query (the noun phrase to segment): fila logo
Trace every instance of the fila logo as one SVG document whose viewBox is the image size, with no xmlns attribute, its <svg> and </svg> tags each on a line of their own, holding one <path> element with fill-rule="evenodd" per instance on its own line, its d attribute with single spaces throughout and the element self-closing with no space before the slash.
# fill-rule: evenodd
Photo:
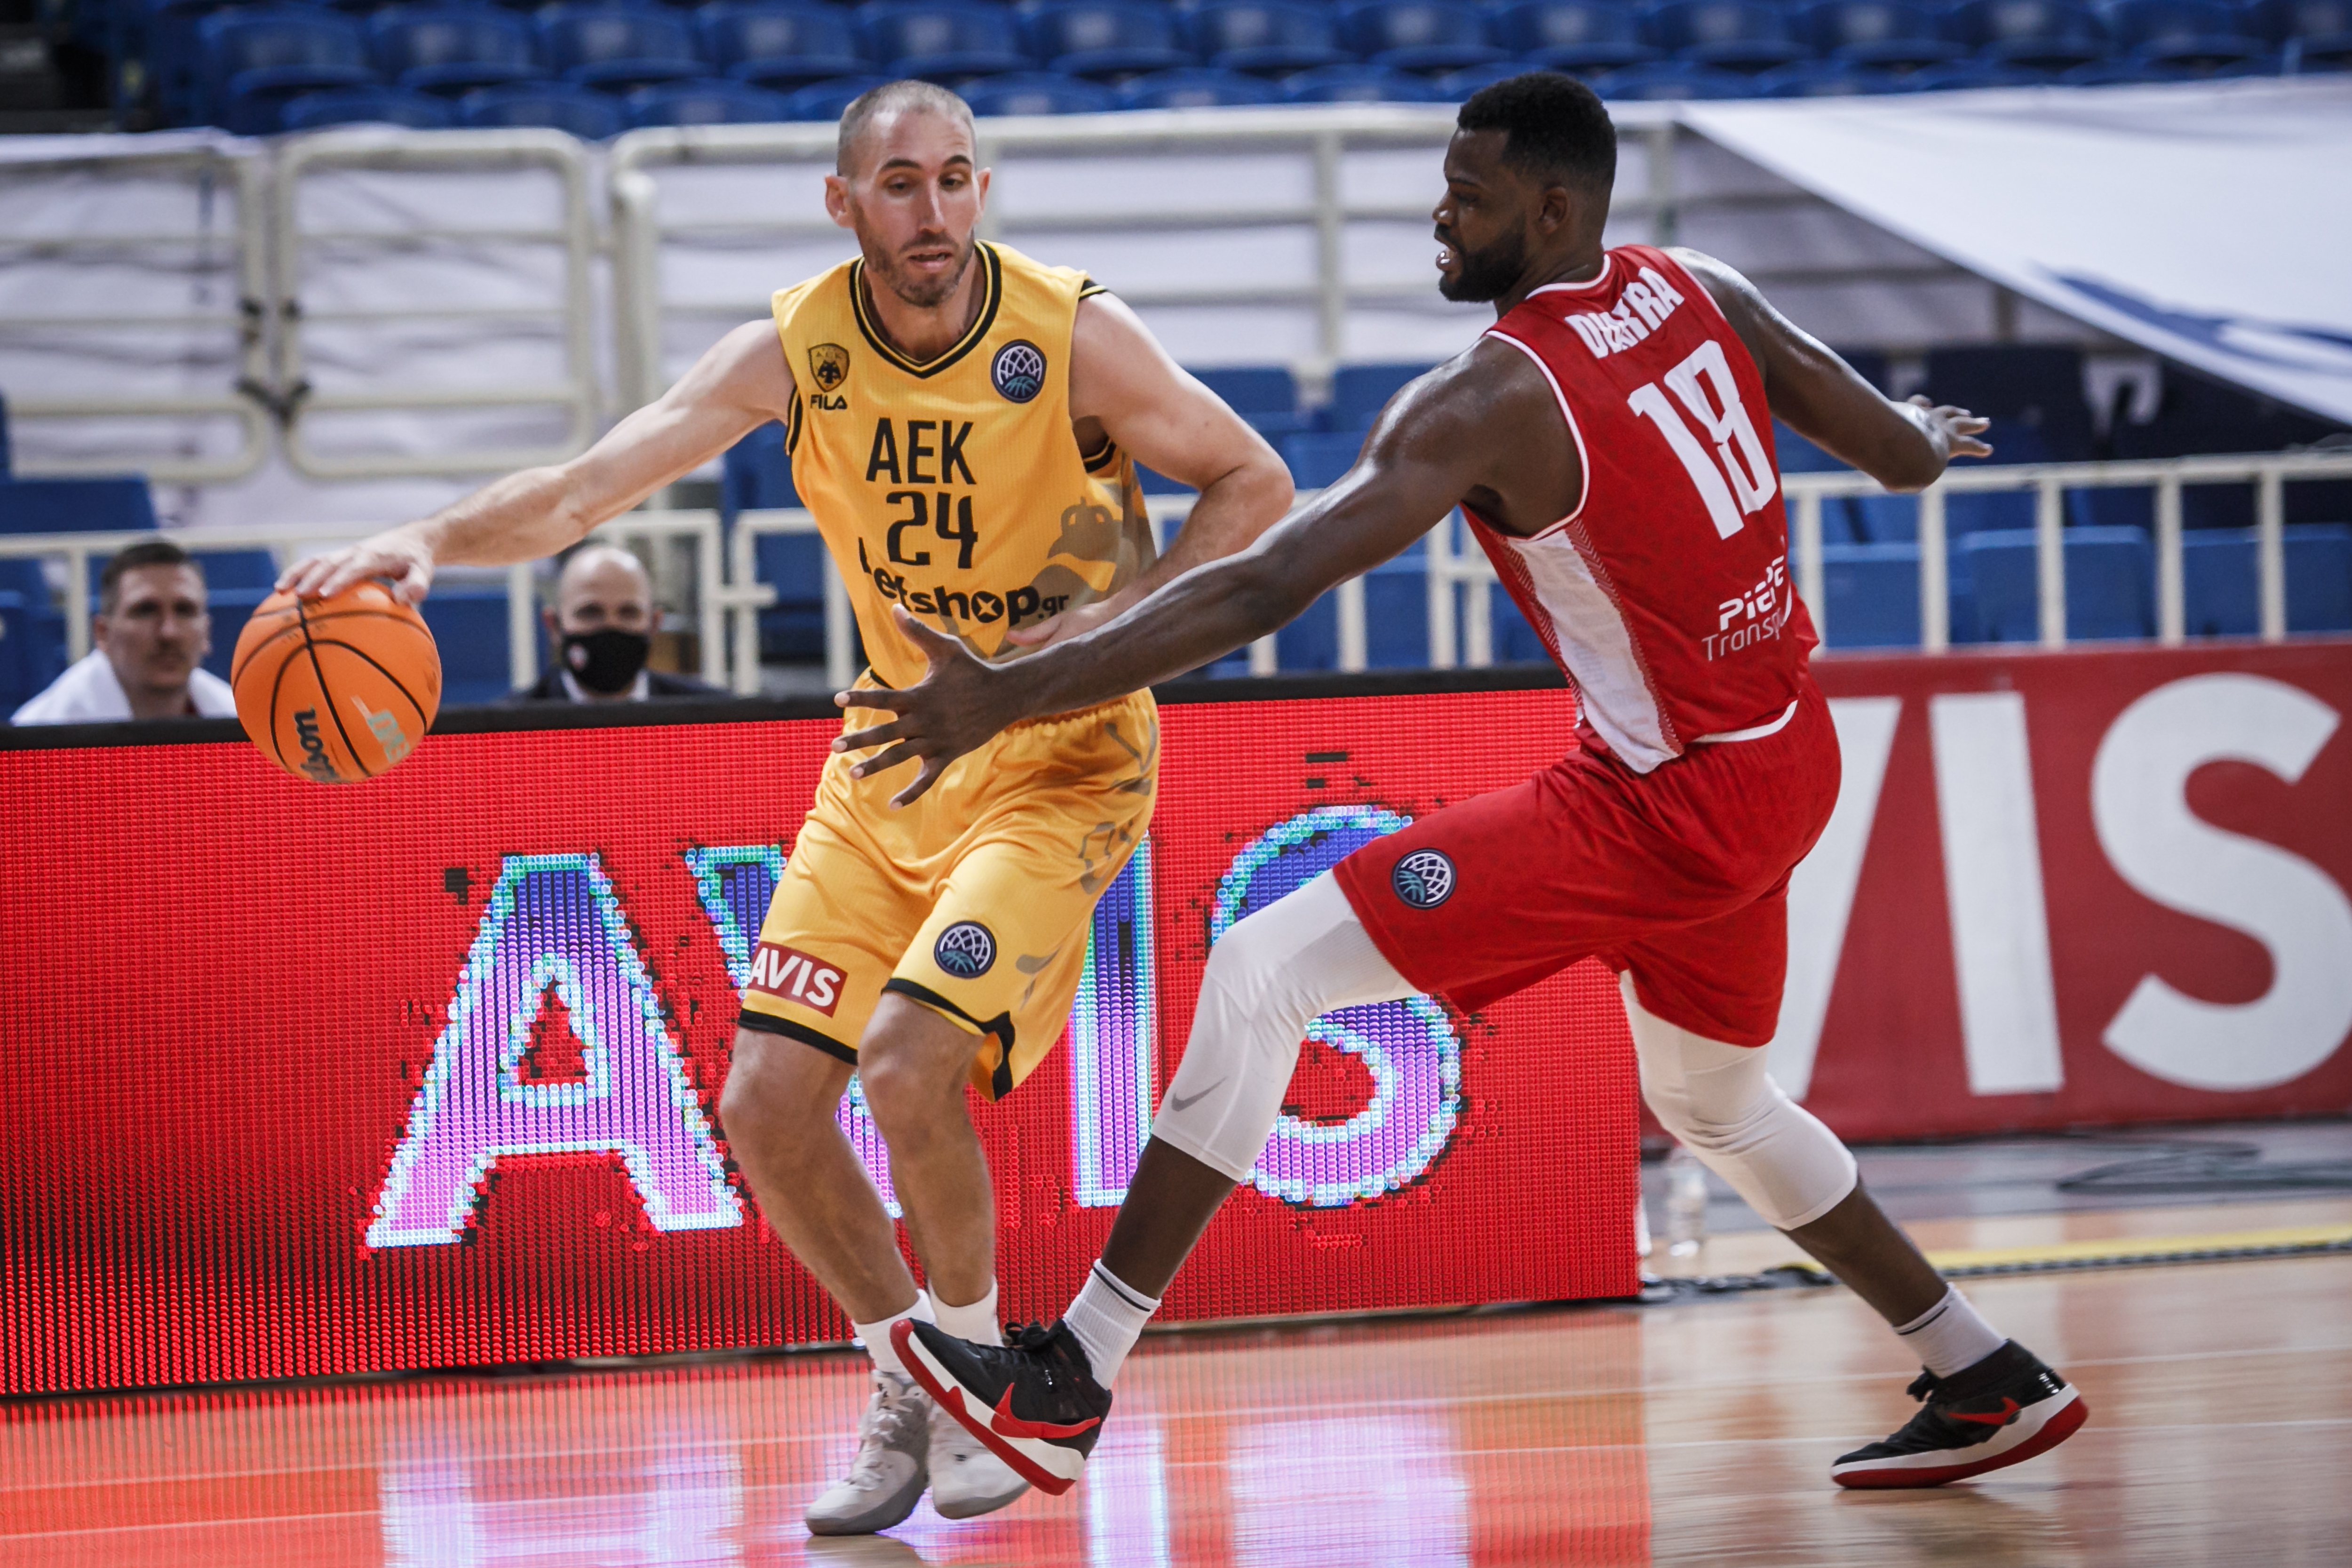
<svg viewBox="0 0 2352 1568">
<path fill-rule="evenodd" d="M 829 1017 L 835 1014 L 845 977 L 844 972 L 782 944 L 761 942 L 755 952 L 746 988 L 794 1002 Z"/>
<path fill-rule="evenodd" d="M 1685 303 L 1684 297 L 1653 267 L 1643 266 L 1636 280 L 1627 282 L 1618 304 L 1612 312 L 1588 312 L 1570 316 L 1566 319 L 1597 359 L 1634 347 L 1663 324 L 1677 307 Z"/>
</svg>

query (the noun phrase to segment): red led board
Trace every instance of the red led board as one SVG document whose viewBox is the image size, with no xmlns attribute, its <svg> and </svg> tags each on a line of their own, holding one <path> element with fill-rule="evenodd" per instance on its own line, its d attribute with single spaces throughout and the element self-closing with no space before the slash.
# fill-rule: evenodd
<svg viewBox="0 0 2352 1568">
<path fill-rule="evenodd" d="M 6 1140 L 0 1142 L 0 1392 L 14 1394 L 840 1341 L 847 1324 L 771 1234 L 730 1157 L 718 1110 L 757 911 L 803 817 L 834 722 L 811 720 L 436 735 L 398 771 L 363 785 L 326 789 L 280 774 L 241 742 L 0 752 Z M 1172 1290 L 1162 1316 L 1185 1319 L 1631 1293 L 1636 1175 L 1634 1068 L 1611 978 L 1588 963 L 1469 1021 L 1426 1003 L 1349 1010 L 1318 1025 L 1273 1144 Z M 1410 816 L 1517 779 L 1573 744 L 1571 700 L 1546 690 L 1171 705 L 1163 710 L 1161 791 L 1148 852 L 1104 900 L 1087 984 L 1062 1048 L 1004 1103 L 974 1110 L 995 1174 L 1004 1310 L 1023 1318 L 1057 1314 L 1099 1248 L 1142 1134 L 1142 1111 L 1174 1070 L 1211 934 Z M 852 1101 L 844 1121 L 888 1190 L 879 1143 Z"/>
</svg>

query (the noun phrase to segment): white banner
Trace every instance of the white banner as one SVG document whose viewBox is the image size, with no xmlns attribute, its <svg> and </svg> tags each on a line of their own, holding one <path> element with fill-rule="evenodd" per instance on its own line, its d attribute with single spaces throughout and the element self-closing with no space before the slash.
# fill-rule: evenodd
<svg viewBox="0 0 2352 1568">
<path fill-rule="evenodd" d="M 1904 97 L 1685 105 L 1685 121 L 1700 133 L 1832 203 L 2031 299 L 2190 366 L 2327 417 L 2352 421 L 2352 76 L 2335 76 L 2094 90 L 2049 89 Z"/>
</svg>

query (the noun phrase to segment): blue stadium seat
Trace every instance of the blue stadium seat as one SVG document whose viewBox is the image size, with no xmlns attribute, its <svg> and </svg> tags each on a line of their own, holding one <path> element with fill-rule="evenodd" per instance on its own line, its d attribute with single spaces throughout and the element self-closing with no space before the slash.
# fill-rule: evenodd
<svg viewBox="0 0 2352 1568">
<path fill-rule="evenodd" d="M 197 35 L 203 63 L 203 110 L 208 121 L 240 134 L 266 134 L 280 130 L 279 114 L 286 100 L 303 92 L 374 83 L 361 31 L 352 21 L 319 7 L 286 5 L 236 8 L 214 13 L 198 23 Z"/>
<path fill-rule="evenodd" d="M 1210 0 L 1184 16 L 1192 48 L 1209 66 L 1243 72 L 1278 76 L 1347 62 L 1350 57 L 1337 45 L 1333 18 L 1327 7 L 1294 0 Z"/>
<path fill-rule="evenodd" d="M 541 52 L 551 70 L 569 82 L 617 95 L 656 82 L 700 77 L 706 71 L 689 20 L 675 11 L 658 6 L 599 0 L 562 0 L 538 12 L 537 24 Z"/>
<path fill-rule="evenodd" d="M 1580 73 L 1638 64 L 1658 58 L 1659 50 L 1643 38 L 1639 10 L 1613 0 L 1524 0 L 1496 12 L 1494 22 L 1496 41 L 1530 67 Z"/>
<path fill-rule="evenodd" d="M 0 558 L 0 724 L 15 709 L 36 695 L 62 674 L 68 664 L 64 619 L 48 587 L 41 562 L 33 559 Z"/>
<path fill-rule="evenodd" d="M 1424 668 L 1430 667 L 1426 561 L 1423 543 L 1417 540 L 1407 551 L 1364 574 L 1367 665 L 1370 668 Z"/>
<path fill-rule="evenodd" d="M 2263 40 L 2249 35 L 2250 19 L 2236 6 L 2215 0 L 2116 0 L 2105 14 L 2118 47 L 2145 62 L 2208 69 L 2257 60 L 2267 52 Z"/>
<path fill-rule="evenodd" d="M 1363 574 L 1368 668 L 1428 668 L 1427 594 L 1423 548 L 1418 541 L 1406 552 Z M 1302 615 L 1276 633 L 1277 660 L 1283 672 L 1339 668 L 1337 590 L 1321 595 Z"/>
<path fill-rule="evenodd" d="M 1360 429 L 1341 432 L 1312 432 L 1288 436 L 1279 443 L 1280 452 L 1291 470 L 1295 485 L 1301 490 L 1321 489 L 1335 482 L 1353 466 L 1361 449 L 1365 434 Z"/>
<path fill-rule="evenodd" d="M 965 85 L 960 91 L 976 115 L 983 117 L 1107 112 L 1119 108 L 1119 100 L 1114 89 L 1083 79 L 1049 72 L 1029 71 L 991 77 Z"/>
<path fill-rule="evenodd" d="M 1264 79 L 1230 69 L 1191 68 L 1155 72 L 1131 79 L 1120 88 L 1121 104 L 1128 109 L 1186 109 L 1265 104 L 1283 101 L 1280 90 Z"/>
<path fill-rule="evenodd" d="M 1362 433 L 1392 395 L 1405 384 L 1433 367 L 1425 363 L 1381 363 L 1339 366 L 1334 373 L 1331 401 L 1325 414 L 1334 430 Z"/>
<path fill-rule="evenodd" d="M 704 78 L 650 85 L 628 94 L 623 104 L 630 128 L 744 123 L 772 123 L 789 119 L 784 96 L 728 79 Z"/>
<path fill-rule="evenodd" d="M 721 73 L 753 85 L 780 91 L 870 70 L 848 16 L 837 7 L 795 0 L 719 0 L 698 13 L 706 55 Z"/>
<path fill-rule="evenodd" d="M 233 7 L 237 0 L 146 0 L 142 8 L 136 0 L 114 0 L 117 16 L 124 26 L 127 48 L 142 55 L 159 118 L 167 125 L 186 125 L 200 119 L 204 96 L 203 60 L 197 28 L 207 15 Z"/>
<path fill-rule="evenodd" d="M 1130 0 L 1048 0 L 1024 16 L 1021 30 L 1026 51 L 1055 71 L 1076 77 L 1120 78 L 1195 65 L 1192 53 L 1181 45 L 1172 7 Z"/>
<path fill-rule="evenodd" d="M 1495 663 L 1551 665 L 1553 661 L 1541 638 L 1505 589 L 1498 584 L 1489 586 L 1490 648 Z"/>
<path fill-rule="evenodd" d="M 478 89 L 458 101 L 458 117 L 465 126 L 482 128 L 541 127 L 562 130 L 584 141 L 601 141 L 617 134 L 625 127 L 622 109 L 613 99 L 580 87 L 556 82 L 520 82 Z"/>
<path fill-rule="evenodd" d="M 1335 65 L 1302 71 L 1283 79 L 1286 102 L 1437 102 L 1435 89 L 1423 78 L 1391 68 L 1369 65 Z"/>
<path fill-rule="evenodd" d="M 1603 100 L 1643 101 L 1738 99 L 1755 96 L 1752 79 L 1740 74 L 1682 61 L 1664 60 L 1622 68 L 1593 79 L 1591 85 Z"/>
<path fill-rule="evenodd" d="M 787 96 L 787 109 L 792 120 L 822 122 L 837 121 L 849 104 L 857 97 L 889 79 L 876 74 L 839 78 L 798 89 Z"/>
<path fill-rule="evenodd" d="M 2163 62 L 2142 59 L 2135 56 L 2121 56 L 2071 68 L 2057 77 L 2062 85 L 2084 87 L 2172 83 L 2275 74 L 2268 59 L 2248 59 L 2205 64 L 2179 61 Z"/>
<path fill-rule="evenodd" d="M 2183 539 L 2184 625 L 2193 636 L 2253 636 L 2260 630 L 2256 531 L 2231 529 L 2189 532 Z M 2289 524 L 2284 531 L 2287 630 L 2295 634 L 2352 631 L 2352 523 Z"/>
<path fill-rule="evenodd" d="M 1378 66 L 1415 72 L 1437 72 L 1507 59 L 1507 52 L 1488 39 L 1485 18 L 1477 8 L 1460 0 L 1354 0 L 1341 8 L 1339 35 L 1340 45 Z"/>
<path fill-rule="evenodd" d="M 1759 73 L 1755 79 L 1755 90 L 1761 96 L 1775 98 L 1806 98 L 1874 95 L 1903 91 L 1901 78 L 1893 72 L 1844 61 L 1801 61 Z"/>
<path fill-rule="evenodd" d="M 886 74 L 943 81 L 1032 69 L 1035 64 L 1020 47 L 1010 14 L 1000 6 L 966 0 L 870 0 L 856 10 L 868 57 L 887 68 Z"/>
<path fill-rule="evenodd" d="M 436 645 L 442 667 L 442 707 L 499 702 L 512 690 L 507 590 L 501 585 L 449 583 L 438 582 L 419 607 Z"/>
<path fill-rule="evenodd" d="M 1937 403 L 1956 405 L 1997 420 L 2013 441 L 2020 425 L 2036 431 L 2045 456 L 2035 460 L 2083 461 L 2096 455 L 2092 417 L 2084 389 L 2084 358 L 2079 347 L 2053 344 L 1993 344 L 1932 349 L 1927 356 L 1924 392 Z M 1998 460 L 2022 461 L 2003 451 Z"/>
<path fill-rule="evenodd" d="M 2136 528 L 2067 529 L 2063 543 L 2067 635 L 2070 641 L 2151 637 L 2155 633 L 2153 553 L 2147 537 Z M 1998 530 L 1971 533 L 1954 542 L 1954 580 L 1965 575 L 1973 596 L 1973 626 L 1963 626 L 1956 615 L 1953 628 L 1955 641 L 2026 643 L 2039 639 L 2037 541 L 2032 530 Z"/>
<path fill-rule="evenodd" d="M 1852 473 L 1851 467 L 1776 420 L 1773 434 L 1776 462 L 1780 474 L 1820 473 Z M 1822 537 L 1825 542 L 1858 542 L 1861 539 L 1851 498 L 1825 497 L 1822 510 Z M 1794 534 L 1797 509 L 1793 500 L 1788 506 L 1790 531 Z"/>
<path fill-rule="evenodd" d="M 760 535 L 753 545 L 755 579 L 776 588 L 777 602 L 758 613 L 761 658 L 767 662 L 812 660 L 824 657 L 822 540 L 812 533 Z M 793 486 L 782 426 L 772 423 L 756 429 L 730 448 L 722 460 L 720 502 L 723 524 L 731 528 L 740 510 L 796 508 L 802 504 Z"/>
<path fill-rule="evenodd" d="M 1967 49 L 1943 35 L 1936 10 L 1910 0 L 1822 0 L 1804 12 L 1803 35 L 1823 57 L 1832 59 L 1901 69 L 1948 63 L 1965 57 Z"/>
<path fill-rule="evenodd" d="M 1506 60 L 1463 68 L 1430 78 L 1438 102 L 1459 103 L 1485 87 L 1527 73 L 1528 68 L 1517 61 Z"/>
<path fill-rule="evenodd" d="M 376 13 L 366 22 L 370 56 L 385 79 L 409 89 L 454 97 L 478 88 L 543 76 L 536 57 L 531 28 L 525 20 L 498 9 L 474 5 L 399 5 Z"/>
<path fill-rule="evenodd" d="M 1823 544 L 1823 641 L 1832 648 L 1917 647 L 1921 637 L 1918 582 L 1920 557 L 1916 543 L 1837 543 Z"/>
<path fill-rule="evenodd" d="M 1277 366 L 1197 368 L 1192 374 L 1263 435 L 1274 440 L 1315 429 L 1315 416 L 1299 409 L 1296 382 L 1288 369 Z"/>
<path fill-rule="evenodd" d="M 1651 42 L 1678 60 L 1718 68 L 1752 73 L 1811 57 L 1812 50 L 1798 37 L 1790 15 L 1760 0 L 1668 0 L 1647 12 L 1645 25 Z"/>
<path fill-rule="evenodd" d="M 2053 79 L 2050 73 L 2018 65 L 1965 59 L 1949 65 L 1926 67 L 1907 73 L 1900 79 L 1906 91 L 1958 90 L 2042 86 Z"/>
<path fill-rule="evenodd" d="M 2055 71 L 2105 58 L 2111 50 L 2106 27 L 2088 6 L 2068 0 L 1965 0 L 1945 16 L 1947 31 L 1988 62 Z"/>
<path fill-rule="evenodd" d="M 455 124 L 455 114 L 450 103 L 427 94 L 394 88 L 365 86 L 305 93 L 288 100 L 281 112 L 281 125 L 286 132 L 303 132 L 352 124 L 390 124 L 415 130 L 444 129 Z"/>
<path fill-rule="evenodd" d="M 2256 0 L 2245 12 L 2248 27 L 2281 51 L 2289 69 L 2352 66 L 2352 0 Z"/>
<path fill-rule="evenodd" d="M 158 526 L 147 481 L 139 476 L 63 479 L 14 479 L 0 482 L 0 533 L 23 534 L 80 531 L 150 531 Z"/>
</svg>

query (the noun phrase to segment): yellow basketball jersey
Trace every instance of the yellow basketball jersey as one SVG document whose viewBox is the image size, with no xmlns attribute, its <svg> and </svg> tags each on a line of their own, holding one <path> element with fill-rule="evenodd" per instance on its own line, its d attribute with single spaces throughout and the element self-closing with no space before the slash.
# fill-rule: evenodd
<svg viewBox="0 0 2352 1568">
<path fill-rule="evenodd" d="M 798 390 L 786 431 L 795 489 L 811 510 L 846 584 L 875 676 L 896 688 L 921 679 L 928 662 L 894 627 L 887 607 L 894 600 L 988 660 L 1019 655 L 1005 633 L 1116 593 L 1154 560 L 1150 531 L 1131 460 L 1113 445 L 1082 455 L 1074 437 L 1067 390 L 1072 332 L 1079 300 L 1099 290 L 1077 271 L 1044 266 L 1003 247 L 980 242 L 974 257 L 985 298 L 963 340 L 932 361 L 919 363 L 890 345 L 866 305 L 863 260 L 853 260 L 773 297 L 772 315 Z"/>
</svg>

